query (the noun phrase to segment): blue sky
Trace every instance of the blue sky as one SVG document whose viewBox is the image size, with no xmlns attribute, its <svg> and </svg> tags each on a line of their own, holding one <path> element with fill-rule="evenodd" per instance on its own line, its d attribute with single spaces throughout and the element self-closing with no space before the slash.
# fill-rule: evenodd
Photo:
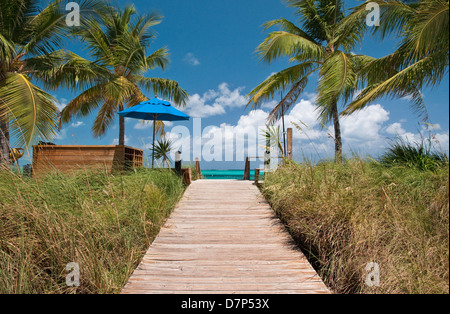
<svg viewBox="0 0 450 314">
<path fill-rule="evenodd" d="M 162 23 L 154 28 L 158 34 L 151 47 L 151 52 L 164 46 L 169 49 L 171 63 L 166 71 L 156 70 L 146 73 L 151 77 L 161 77 L 176 80 L 190 95 L 187 108 L 181 109 L 193 117 L 200 117 L 204 141 L 215 137 L 225 142 L 228 135 L 236 141 L 248 130 L 263 125 L 268 113 L 276 101 L 269 102 L 257 111 L 251 112 L 245 106 L 247 102 L 245 95 L 271 74 L 288 66 L 287 60 L 281 60 L 272 64 L 260 63 L 254 52 L 257 45 L 263 41 L 269 32 L 264 32 L 261 26 L 264 22 L 282 17 L 295 21 L 294 10 L 285 6 L 281 0 L 134 0 L 134 5 L 140 13 L 157 12 L 164 16 Z M 387 139 L 399 136 L 418 141 L 425 125 L 410 107 L 407 99 L 379 99 L 361 112 L 342 120 L 344 148 L 347 155 L 355 153 L 377 157 L 389 143 Z M 301 161 L 304 157 L 316 159 L 333 157 L 333 141 L 328 135 L 329 131 L 320 127 L 315 118 L 314 96 L 316 84 L 312 79 L 285 120 L 288 126 L 292 127 L 291 121 L 297 123 L 301 121 L 308 125 L 307 135 L 294 129 L 294 159 Z M 444 151 L 448 153 L 449 137 L 449 97 L 447 76 L 438 88 L 423 90 L 431 123 L 440 126 L 432 132 Z M 113 144 L 118 138 L 118 122 L 102 138 L 94 139 L 90 131 L 95 115 L 81 119 L 75 118 L 72 122 L 64 126 L 54 142 L 58 144 L 77 144 L 81 145 L 104 144 Z M 134 120 L 126 120 L 126 144 L 132 146 L 147 149 L 151 139 L 151 127 Z M 382 41 L 367 36 L 362 46 L 355 49 L 355 53 L 366 54 L 375 57 L 381 57 L 393 51 L 395 40 Z M 243 163 L 235 156 L 232 161 L 210 160 L 212 155 L 194 156 L 191 146 L 190 158 L 201 157 L 203 169 L 234 169 L 243 167 Z M 76 95 L 66 90 L 52 91 L 61 108 Z M 185 127 L 193 135 L 193 119 L 188 122 L 178 122 L 165 126 L 169 136 L 176 137 L 173 127 Z M 79 43 L 69 43 L 66 48 L 84 55 Z M 175 145 L 185 145 L 184 151 L 193 138 L 185 138 L 177 141 Z M 347 8 L 356 5 L 359 1 L 345 1 Z M 131 2 L 116 1 L 121 6 Z M 224 143 L 223 159 L 227 147 Z M 246 153 L 254 148 L 246 147 Z M 147 94 L 150 99 L 155 95 Z"/>
</svg>

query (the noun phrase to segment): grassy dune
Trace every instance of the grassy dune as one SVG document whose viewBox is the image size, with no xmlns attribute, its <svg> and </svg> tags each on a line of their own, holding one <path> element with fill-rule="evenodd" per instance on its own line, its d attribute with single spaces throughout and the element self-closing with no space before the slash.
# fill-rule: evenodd
<svg viewBox="0 0 450 314">
<path fill-rule="evenodd" d="M 121 289 L 184 191 L 184 187 L 180 178 L 168 170 L 147 170 L 143 169 L 136 172 L 110 175 L 100 171 L 95 173 L 80 172 L 77 176 L 53 175 L 37 181 L 30 178 L 22 178 L 7 170 L 0 170 L 0 293 L 116 293 Z M 69 273 L 65 268 L 69 262 L 78 262 L 80 269 L 80 287 L 67 287 L 65 277 Z"/>
<path fill-rule="evenodd" d="M 336 293 L 449 293 L 449 172 L 448 163 L 434 171 L 421 171 L 414 168 L 398 166 L 386 167 L 376 162 L 351 159 L 340 165 L 326 162 L 315 165 L 290 163 L 266 177 L 262 190 L 293 236 L 310 258 L 324 280 Z M 364 283 L 369 272 L 365 268 L 369 262 L 376 262 L 380 268 L 380 285 L 369 287 Z"/>
</svg>

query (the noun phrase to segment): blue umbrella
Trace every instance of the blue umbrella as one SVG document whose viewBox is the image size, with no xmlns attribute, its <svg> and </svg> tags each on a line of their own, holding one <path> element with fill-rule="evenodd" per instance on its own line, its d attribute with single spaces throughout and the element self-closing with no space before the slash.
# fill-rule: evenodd
<svg viewBox="0 0 450 314">
<path fill-rule="evenodd" d="M 189 120 L 189 116 L 171 106 L 169 102 L 161 100 L 155 97 L 154 99 L 149 100 L 142 102 L 137 105 L 126 109 L 118 113 L 120 116 L 125 117 L 144 120 L 153 120 L 153 147 L 154 149 L 155 136 L 155 125 L 157 120 L 162 121 L 178 121 Z M 154 166 L 154 150 L 152 152 L 152 169 Z"/>
</svg>

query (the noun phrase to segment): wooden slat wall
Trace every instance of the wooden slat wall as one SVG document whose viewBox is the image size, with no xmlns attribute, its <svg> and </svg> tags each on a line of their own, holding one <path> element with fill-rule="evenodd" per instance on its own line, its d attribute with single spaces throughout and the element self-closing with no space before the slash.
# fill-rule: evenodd
<svg viewBox="0 0 450 314">
<path fill-rule="evenodd" d="M 47 173 L 50 171 L 60 171 L 64 173 L 85 168 L 103 168 L 108 171 L 115 169 L 122 170 L 125 166 L 127 160 L 127 165 L 135 167 L 143 167 L 143 151 L 131 147 L 115 145 L 101 146 L 85 146 L 63 145 L 39 145 L 33 147 L 33 176 L 39 176 Z"/>
</svg>

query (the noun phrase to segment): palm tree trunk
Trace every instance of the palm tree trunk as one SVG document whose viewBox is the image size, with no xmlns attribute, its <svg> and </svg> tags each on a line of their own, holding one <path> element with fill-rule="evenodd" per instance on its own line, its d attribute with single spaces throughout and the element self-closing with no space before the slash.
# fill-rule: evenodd
<svg viewBox="0 0 450 314">
<path fill-rule="evenodd" d="M 9 123 L 7 118 L 6 116 L 2 119 L 0 119 L 0 163 L 4 163 L 8 164 L 9 162 L 10 142 Z"/>
<path fill-rule="evenodd" d="M 334 137 L 335 143 L 335 162 L 338 163 L 342 163 L 342 156 L 343 158 L 342 150 L 342 144 L 341 131 L 339 117 L 337 106 L 337 101 L 333 101 L 332 111 L 334 128 L 335 138 Z"/>
<path fill-rule="evenodd" d="M 125 145 L 125 118 L 121 116 L 119 116 L 119 145 Z M 124 110 L 123 105 L 120 105 L 119 107 L 119 111 L 120 111 Z"/>
</svg>

